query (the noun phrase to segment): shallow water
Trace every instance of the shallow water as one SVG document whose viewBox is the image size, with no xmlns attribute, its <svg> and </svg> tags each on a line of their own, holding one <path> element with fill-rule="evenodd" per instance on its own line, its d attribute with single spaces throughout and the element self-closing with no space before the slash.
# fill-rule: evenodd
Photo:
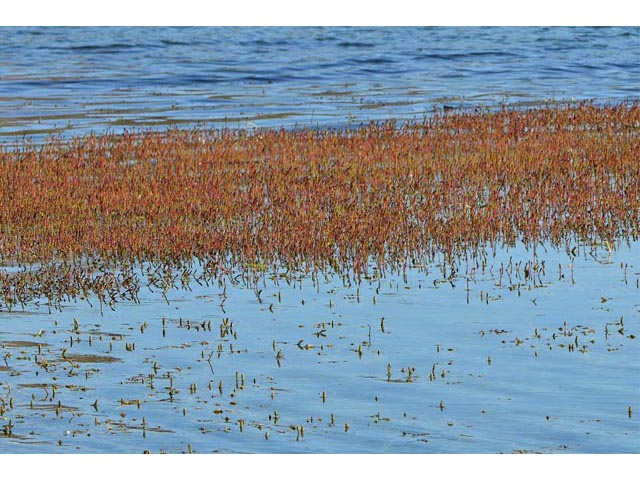
<svg viewBox="0 0 640 480">
<path fill-rule="evenodd" d="M 29 305 L 26 311 L 0 312 L 0 452 L 295 452 L 466 452 L 638 452 L 640 403 L 638 350 L 640 257 L 637 243 L 610 253 L 583 248 L 575 261 L 563 251 L 539 250 L 539 260 L 545 260 L 545 273 L 528 279 L 512 265 L 533 255 L 523 249 L 500 250 L 473 274 L 464 265 L 450 284 L 435 265 L 369 281 L 346 286 L 340 278 L 266 280 L 259 299 L 251 288 L 190 285 L 193 291 L 170 291 L 168 305 L 159 292 L 143 292 L 140 304 L 120 302 L 113 312 L 78 301 L 50 314 L 46 305 Z M 418 119 L 436 109 L 505 103 L 529 105 L 552 99 L 594 99 L 601 102 L 637 99 L 640 74 L 639 29 L 485 28 L 386 29 L 348 28 L 118 29 L 2 28 L 0 38 L 0 142 L 10 143 L 23 134 L 38 141 L 55 132 L 68 136 L 97 131 L 196 124 L 242 128 L 305 125 L 336 126 L 389 118 Z M 498 273 L 512 258 L 510 275 Z"/>
<path fill-rule="evenodd" d="M 640 87 L 640 29 L 634 28 L 189 28 L 0 28 L 0 142 L 11 143 L 16 135 L 26 135 L 38 140 L 49 134 L 72 135 L 96 131 L 193 125 L 199 121 L 215 127 L 246 128 L 304 125 L 337 126 L 390 118 L 415 119 L 447 106 L 461 107 L 510 103 L 534 104 L 551 99 L 595 99 L 603 101 L 637 100 Z"/>
<path fill-rule="evenodd" d="M 638 335 L 640 331 L 638 244 L 611 254 L 585 251 L 573 261 L 565 252 L 539 251 L 538 262 L 545 260 L 544 272 L 527 279 L 516 275 L 516 262 L 533 259 L 523 248 L 500 252 L 474 274 L 463 265 L 452 284 L 444 280 L 437 266 L 400 274 L 346 286 L 339 278 L 293 281 L 265 279 L 259 299 L 251 288 L 210 286 L 170 292 L 168 305 L 158 293 L 141 295 L 142 305 L 119 303 L 115 311 L 89 308 L 86 303 L 71 304 L 49 315 L 45 306 L 26 312 L 0 313 L 0 398 L 5 407 L 1 428 L 11 423 L 10 435 L 0 435 L 2 452 L 188 452 L 365 452 L 468 453 L 521 452 L 637 452 L 639 443 Z"/>
</svg>

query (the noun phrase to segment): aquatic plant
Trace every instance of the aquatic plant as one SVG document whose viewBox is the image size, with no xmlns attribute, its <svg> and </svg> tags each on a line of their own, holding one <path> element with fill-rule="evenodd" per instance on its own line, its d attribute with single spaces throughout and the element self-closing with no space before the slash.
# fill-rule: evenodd
<svg viewBox="0 0 640 480">
<path fill-rule="evenodd" d="M 38 146 L 25 141 L 0 151 L 0 263 L 0 307 L 11 308 L 44 298 L 51 308 L 66 300 L 98 298 L 100 305 L 114 306 L 118 300 L 136 300 L 141 284 L 164 292 L 176 286 L 188 289 L 190 282 L 241 281 L 252 285 L 267 272 L 330 272 L 357 277 L 375 271 L 400 270 L 409 265 L 427 265 L 442 255 L 445 275 L 454 275 L 461 259 L 478 264 L 486 248 L 519 242 L 534 247 L 542 243 L 574 252 L 579 245 L 615 247 L 616 242 L 636 239 L 640 228 L 640 104 L 628 103 L 601 106 L 583 103 L 522 110 L 504 109 L 494 112 L 465 111 L 437 113 L 420 121 L 399 125 L 393 122 L 373 123 L 356 129 L 231 131 L 202 129 L 90 135 L 67 141 L 55 137 Z"/>
</svg>

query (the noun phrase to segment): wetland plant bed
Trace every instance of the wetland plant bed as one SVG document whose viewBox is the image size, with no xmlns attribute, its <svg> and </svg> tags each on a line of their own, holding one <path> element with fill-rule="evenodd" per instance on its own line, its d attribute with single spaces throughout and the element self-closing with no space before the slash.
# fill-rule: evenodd
<svg viewBox="0 0 640 480">
<path fill-rule="evenodd" d="M 389 122 L 342 130 L 176 130 L 83 136 L 69 141 L 53 138 L 40 145 L 24 142 L 0 152 L 0 449 L 4 452 L 214 453 L 223 452 L 402 452 L 421 453 L 638 452 L 638 359 L 640 262 L 638 235 L 640 215 L 640 104 L 597 105 L 586 103 L 490 112 L 452 111 L 402 125 Z"/>
</svg>

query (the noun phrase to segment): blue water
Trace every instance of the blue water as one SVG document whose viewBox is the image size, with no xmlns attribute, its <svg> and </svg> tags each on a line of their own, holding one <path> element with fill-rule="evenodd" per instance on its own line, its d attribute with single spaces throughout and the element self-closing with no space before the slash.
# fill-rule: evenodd
<svg viewBox="0 0 640 480">
<path fill-rule="evenodd" d="M 39 138 L 52 133 L 72 135 L 94 131 L 190 125 L 201 121 L 211 126 L 241 128 L 306 125 L 344 125 L 389 118 L 418 119 L 445 105 L 460 107 L 502 104 L 535 104 L 549 100 L 594 99 L 603 102 L 636 99 L 640 90 L 640 29 L 634 28 L 267 28 L 0 28 L 0 134 L 4 143 L 18 134 Z"/>
<path fill-rule="evenodd" d="M 193 291 L 169 291 L 167 303 L 158 292 L 141 291 L 141 303 L 119 302 L 115 310 L 90 308 L 85 301 L 71 302 L 49 315 L 47 307 L 30 305 L 25 311 L 0 312 L 0 399 L 6 410 L 0 417 L 0 453 L 166 453 L 193 452 L 316 453 L 637 453 L 640 449 L 639 339 L 640 333 L 640 261 L 637 243 L 610 254 L 586 250 L 573 261 L 563 252 L 546 251 L 547 271 L 533 282 L 497 274 L 500 264 L 532 258 L 522 247 L 497 253 L 485 270 L 444 283 L 437 267 L 428 272 L 409 269 L 406 279 L 393 275 L 348 286 L 338 278 L 322 278 L 315 287 L 310 279 L 276 285 L 266 276 L 259 301 L 251 288 L 192 285 Z M 81 355 L 96 355 L 96 362 L 83 361 Z M 11 436 L 2 434 L 11 421 Z M 223 334 L 225 318 L 231 327 Z"/>
<path fill-rule="evenodd" d="M 606 253 L 584 245 L 575 261 L 563 252 L 544 249 L 547 271 L 537 282 L 496 276 L 501 263 L 532 258 L 523 247 L 496 252 L 483 272 L 472 275 L 461 270 L 451 285 L 442 280 L 437 264 L 427 266 L 431 273 L 410 270 L 407 280 L 394 276 L 347 286 L 338 278 L 274 283 L 266 278 L 260 299 L 248 288 L 193 285 L 193 291 L 169 291 L 169 305 L 158 292 L 141 291 L 141 304 L 120 302 L 113 312 L 79 300 L 51 313 L 43 301 L 22 311 L 0 312 L 0 452 L 197 452 L 390 452 L 441 453 L 554 452 L 627 453 L 640 451 L 639 339 L 640 335 L 640 244 Z M 418 119 L 446 106 L 538 105 L 549 100 L 588 99 L 604 102 L 637 99 L 640 86 L 639 28 L 144 28 L 6 28 L 0 29 L 0 143 L 25 135 L 39 141 L 49 134 L 75 135 L 95 131 L 194 125 L 239 128 L 307 125 L 340 126 L 387 118 Z M 225 320 L 234 324 L 230 332 L 222 332 Z"/>
</svg>

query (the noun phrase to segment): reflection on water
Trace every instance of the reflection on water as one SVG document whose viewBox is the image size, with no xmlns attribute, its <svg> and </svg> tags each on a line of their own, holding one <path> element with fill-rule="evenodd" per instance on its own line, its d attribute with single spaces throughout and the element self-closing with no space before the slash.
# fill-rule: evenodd
<svg viewBox="0 0 640 480">
<path fill-rule="evenodd" d="M 41 136 L 53 133 L 73 134 L 138 127 L 161 128 L 169 124 L 188 126 L 200 121 L 215 127 L 250 128 L 255 126 L 340 125 L 390 118 L 418 118 L 444 106 L 494 105 L 501 102 L 534 103 L 550 99 L 584 99 L 617 100 L 637 98 L 640 81 L 640 29 L 634 28 L 175 28 L 2 28 L 0 38 L 0 133 L 5 143 L 17 135 Z"/>
</svg>

